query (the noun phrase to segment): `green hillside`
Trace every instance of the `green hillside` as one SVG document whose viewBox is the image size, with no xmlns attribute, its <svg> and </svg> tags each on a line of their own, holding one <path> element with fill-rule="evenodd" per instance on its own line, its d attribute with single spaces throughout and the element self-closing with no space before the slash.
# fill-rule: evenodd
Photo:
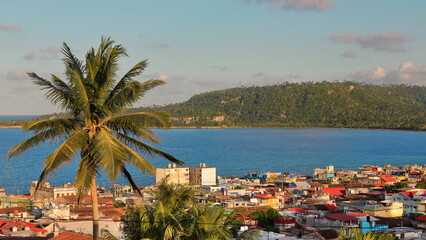
<svg viewBox="0 0 426 240">
<path fill-rule="evenodd" d="M 256 87 L 243 87 L 209 92 L 195 95 L 185 102 L 160 106 L 127 109 L 129 112 L 146 111 L 155 111 L 171 113 L 173 126 L 194 127 L 208 126 L 217 127 L 310 127 L 365 128 L 403 129 L 426 130 L 426 87 L 398 85 L 388 85 L 384 86 L 372 85 L 350 82 L 324 82 L 316 83 L 311 82 L 307 83 L 287 83 L 279 85 Z M 0 121 L 0 126 L 6 126 L 21 125 L 33 120 Z M 61 114 L 40 116 L 40 118 L 60 117 Z"/>
<path fill-rule="evenodd" d="M 132 109 L 128 111 L 158 111 L 171 113 L 174 126 L 191 126 L 268 127 L 317 127 L 411 129 L 417 130 L 426 128 L 426 87 L 398 85 L 382 86 L 372 85 L 350 82 L 327 82 L 313 83 L 287 83 L 279 85 L 258 87 L 242 87 L 204 93 L 193 96 L 186 102 L 155 107 Z"/>
</svg>

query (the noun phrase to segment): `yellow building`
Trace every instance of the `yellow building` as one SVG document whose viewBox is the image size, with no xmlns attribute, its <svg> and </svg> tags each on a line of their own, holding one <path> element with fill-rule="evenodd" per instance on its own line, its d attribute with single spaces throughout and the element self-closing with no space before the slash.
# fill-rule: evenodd
<svg viewBox="0 0 426 240">
<path fill-rule="evenodd" d="M 364 206 L 363 209 L 364 213 L 366 213 L 372 216 L 385 217 L 401 217 L 403 214 L 403 203 L 398 202 L 394 201 L 390 201 L 386 200 L 378 204 Z"/>
<path fill-rule="evenodd" d="M 275 208 L 278 208 L 279 206 L 279 199 L 278 199 L 274 196 L 272 196 L 268 194 L 261 194 L 256 196 L 255 196 L 250 199 L 250 202 L 256 205 L 261 206 L 271 206 Z"/>
<path fill-rule="evenodd" d="M 156 184 L 160 184 L 165 178 L 166 183 L 169 184 L 188 185 L 189 183 L 189 167 L 176 167 L 176 164 L 168 164 L 168 168 L 156 168 Z"/>
</svg>

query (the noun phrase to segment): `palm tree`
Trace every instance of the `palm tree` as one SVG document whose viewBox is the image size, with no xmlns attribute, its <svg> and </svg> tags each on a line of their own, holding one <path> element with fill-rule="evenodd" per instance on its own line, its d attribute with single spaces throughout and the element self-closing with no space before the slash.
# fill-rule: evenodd
<svg viewBox="0 0 426 240">
<path fill-rule="evenodd" d="M 233 236 L 231 229 L 236 227 L 237 222 L 233 214 L 226 215 L 224 209 L 220 207 L 214 206 L 196 206 L 190 209 L 189 213 L 192 217 L 192 221 L 190 227 L 186 228 L 189 230 L 188 239 L 211 240 L 224 240 L 231 239 Z"/>
<path fill-rule="evenodd" d="M 339 235 L 339 239 L 342 240 L 393 240 L 398 239 L 390 234 L 388 234 L 377 232 L 371 232 L 362 233 L 362 231 L 358 229 L 342 229 L 342 230 Z"/>
<path fill-rule="evenodd" d="M 61 141 L 59 147 L 43 161 L 44 169 L 39 178 L 37 188 L 52 173 L 79 155 L 80 159 L 76 175 L 75 182 L 79 197 L 90 192 L 92 197 L 93 207 L 93 239 L 98 239 L 99 234 L 97 189 L 96 178 L 101 171 L 105 172 L 108 178 L 113 182 L 121 173 L 126 177 L 136 192 L 141 193 L 127 168 L 128 165 L 133 165 L 143 173 L 152 174 L 154 169 L 151 163 L 139 153 L 151 156 L 160 156 L 174 163 L 183 164 L 180 160 L 147 144 L 141 140 L 159 143 L 156 137 L 148 128 L 169 128 L 169 118 L 166 114 L 149 112 L 141 112 L 128 114 L 124 113 L 125 108 L 132 105 L 143 97 L 145 92 L 165 82 L 158 80 L 152 80 L 144 82 L 140 82 L 133 79 L 142 73 L 147 64 L 147 60 L 140 61 L 119 79 L 117 77 L 119 68 L 118 61 L 122 56 L 127 56 L 126 50 L 120 45 L 114 45 L 114 41 L 103 37 L 97 51 L 93 48 L 88 51 L 85 57 L 85 61 L 79 60 L 72 52 L 65 42 L 61 50 L 64 55 L 63 61 L 65 65 L 65 81 L 52 74 L 50 81 L 43 78 L 32 72 L 28 74 L 35 84 L 45 91 L 45 97 L 69 115 L 67 117 L 38 121 L 24 126 L 24 131 L 33 133 L 34 135 L 10 149 L 8 159 L 18 156 L 29 149 L 47 141 Z"/>
<path fill-rule="evenodd" d="M 170 185 L 166 184 L 164 180 L 158 187 L 154 193 L 155 198 L 156 200 L 153 206 L 146 206 L 142 205 L 138 207 L 129 207 L 124 218 L 124 232 L 128 240 L 137 240 L 145 238 L 157 240 L 182 239 L 185 235 L 192 217 L 188 214 L 188 210 L 196 204 L 194 191 L 189 186 Z"/>
<path fill-rule="evenodd" d="M 237 232 L 242 223 L 235 219 L 236 214 L 226 214 L 224 208 L 198 205 L 195 200 L 195 193 L 190 187 L 186 186 L 168 185 L 164 181 L 158 187 L 154 193 L 155 201 L 152 206 L 148 206 L 128 207 L 125 215 L 123 219 L 124 225 L 124 232 L 127 240 L 138 240 L 142 239 L 159 240 L 189 240 L 193 239 L 208 240 L 228 240 L 233 237 L 233 233 Z M 251 230 L 247 230 L 245 234 L 241 234 L 237 239 L 256 239 L 259 235 L 257 231 Z"/>
</svg>

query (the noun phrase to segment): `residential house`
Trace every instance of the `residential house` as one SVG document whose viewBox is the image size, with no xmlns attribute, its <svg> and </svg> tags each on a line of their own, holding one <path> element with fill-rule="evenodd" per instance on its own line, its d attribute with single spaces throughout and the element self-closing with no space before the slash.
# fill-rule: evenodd
<svg viewBox="0 0 426 240">
<path fill-rule="evenodd" d="M 386 200 L 393 201 L 397 201 L 402 203 L 403 205 L 403 209 L 405 212 L 412 213 L 419 213 L 419 203 L 423 200 L 425 203 L 426 199 L 425 191 L 421 190 L 423 191 L 407 191 L 394 194 L 395 195 L 386 196 Z"/>
<path fill-rule="evenodd" d="M 0 209 L 0 217 L 4 217 L 18 219 L 24 221 L 27 219 L 28 215 L 27 211 L 25 207 L 10 207 L 8 208 L 4 208 Z"/>
<path fill-rule="evenodd" d="M 18 222 L 12 221 L 0 221 L 0 234 L 3 235 L 9 236 L 30 237 L 41 237 L 46 236 L 47 231 L 43 229 L 39 228 L 32 224 L 27 222 L 17 221 Z"/>
<path fill-rule="evenodd" d="M 381 217 L 393 218 L 397 217 L 401 217 L 403 214 L 403 203 L 392 201 L 386 200 L 379 203 L 366 205 L 362 207 L 363 212 L 368 214 L 372 216 Z"/>
<path fill-rule="evenodd" d="M 74 232 L 79 233 L 85 235 L 91 235 L 93 232 L 93 225 L 92 221 L 61 221 L 59 222 L 55 222 L 48 225 L 45 229 L 50 233 L 58 234 L 65 231 L 70 232 Z M 99 227 L 100 231 L 106 230 L 119 240 L 125 239 L 123 234 L 121 230 L 121 224 L 109 219 L 104 219 L 101 221 L 99 221 Z"/>
<path fill-rule="evenodd" d="M 379 180 L 378 183 L 380 184 L 384 184 L 382 185 L 388 186 L 392 185 L 398 181 L 393 177 L 395 176 L 387 175 L 382 175 Z"/>
<path fill-rule="evenodd" d="M 270 206 L 274 208 L 278 208 L 280 203 L 277 197 L 267 194 L 260 194 L 250 198 L 250 202 L 258 206 Z"/>
<path fill-rule="evenodd" d="M 320 229 L 339 228 L 345 227 L 352 228 L 357 228 L 358 226 L 358 222 L 359 220 L 355 217 L 344 214 L 330 214 L 328 215 L 323 216 L 325 217 L 315 216 L 311 216 L 307 218 L 306 217 L 306 221 L 307 225 Z"/>
</svg>

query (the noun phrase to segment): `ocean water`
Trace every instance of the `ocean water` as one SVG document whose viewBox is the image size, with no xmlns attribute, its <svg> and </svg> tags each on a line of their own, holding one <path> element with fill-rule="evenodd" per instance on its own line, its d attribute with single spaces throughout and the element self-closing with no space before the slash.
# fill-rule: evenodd
<svg viewBox="0 0 426 240">
<path fill-rule="evenodd" d="M 187 166 L 194 166 L 203 163 L 217 168 L 218 175 L 236 175 L 240 176 L 247 172 L 264 171 L 280 172 L 285 171 L 306 174 L 312 174 L 314 168 L 323 167 L 328 164 L 333 164 L 336 169 L 355 169 L 364 164 L 374 164 L 381 165 L 385 164 L 398 165 L 415 164 L 422 165 L 426 164 L 426 132 L 404 131 L 371 130 L 333 129 L 298 129 L 241 128 L 237 129 L 188 129 L 154 130 L 161 140 L 161 144 L 156 147 L 177 157 L 185 162 Z M 42 163 L 44 158 L 54 150 L 55 144 L 47 144 L 25 153 L 22 157 L 6 162 L 6 154 L 11 147 L 30 136 L 29 134 L 23 134 L 21 129 L 0 129 L 0 161 L 3 165 L 0 169 L 0 187 L 6 187 L 7 193 L 28 193 L 30 182 L 37 179 L 43 168 Z M 62 168 L 49 178 L 50 184 L 57 185 L 74 181 L 77 159 Z M 134 168 L 129 169 L 138 184 L 142 186 L 154 184 L 154 177 L 143 175 Z M 167 166 L 168 162 L 163 158 L 150 159 L 157 168 Z M 107 186 L 111 184 L 102 174 L 97 182 L 101 186 Z M 121 183 L 127 182 L 121 177 L 114 182 Z"/>
<path fill-rule="evenodd" d="M 0 115 L 0 121 L 14 120 L 29 119 L 37 117 L 39 115 Z"/>
</svg>

